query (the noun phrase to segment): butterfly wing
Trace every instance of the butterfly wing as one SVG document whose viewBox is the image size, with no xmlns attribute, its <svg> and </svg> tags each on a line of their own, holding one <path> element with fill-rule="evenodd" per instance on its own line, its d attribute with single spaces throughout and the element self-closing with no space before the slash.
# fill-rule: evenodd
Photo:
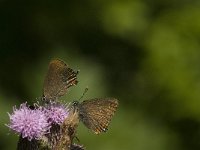
<svg viewBox="0 0 200 150">
<path fill-rule="evenodd" d="M 79 107 L 79 116 L 81 120 L 87 128 L 91 129 L 95 134 L 98 134 L 106 131 L 111 120 L 118 106 L 118 102 L 117 99 L 113 98 L 105 98 L 103 99 L 96 99 L 86 100 L 81 103 Z"/>
<path fill-rule="evenodd" d="M 69 87 L 77 84 L 77 76 L 78 72 L 73 71 L 72 69 L 68 67 L 68 65 L 63 62 L 64 61 L 57 59 L 55 59 L 50 62 L 47 74 L 44 81 L 43 93 L 43 97 L 44 95 L 45 99 L 50 100 L 48 99 L 54 100 L 59 97 L 64 95 Z"/>
</svg>

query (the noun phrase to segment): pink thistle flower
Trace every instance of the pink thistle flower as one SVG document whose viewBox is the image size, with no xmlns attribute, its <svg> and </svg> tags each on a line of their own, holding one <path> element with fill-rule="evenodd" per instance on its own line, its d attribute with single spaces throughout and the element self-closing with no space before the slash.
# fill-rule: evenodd
<svg viewBox="0 0 200 150">
<path fill-rule="evenodd" d="M 15 105 L 13 108 L 13 113 L 11 114 L 8 113 L 8 114 L 10 118 L 10 124 L 7 125 L 8 127 L 16 132 L 21 135 L 22 135 L 22 138 L 28 138 L 29 142 L 30 141 L 33 139 L 40 139 L 44 134 L 48 133 L 49 129 L 50 129 L 50 125 L 48 122 L 44 112 L 41 108 L 34 109 L 30 109 L 26 104 L 27 103 L 22 103 L 24 104 L 21 104 L 19 109 L 17 109 Z"/>
<path fill-rule="evenodd" d="M 65 105 L 57 103 L 52 103 L 48 105 L 45 109 L 45 113 L 48 119 L 48 120 L 50 123 L 59 124 L 59 125 L 63 123 L 66 117 L 68 117 L 69 113 L 69 109 L 68 109 L 67 105 Z"/>
</svg>

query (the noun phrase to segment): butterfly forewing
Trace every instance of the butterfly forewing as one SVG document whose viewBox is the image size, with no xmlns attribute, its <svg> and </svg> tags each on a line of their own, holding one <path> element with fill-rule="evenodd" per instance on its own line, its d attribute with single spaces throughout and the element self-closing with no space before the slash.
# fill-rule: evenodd
<svg viewBox="0 0 200 150">
<path fill-rule="evenodd" d="M 68 65 L 63 62 L 64 61 L 57 59 L 55 59 L 50 62 L 47 74 L 44 81 L 43 94 L 43 95 L 47 100 L 49 99 L 54 100 L 59 97 L 64 95 L 69 87 L 77 84 L 77 76 L 78 72 L 73 71 L 72 69 L 68 67 Z"/>
<path fill-rule="evenodd" d="M 106 131 L 111 120 L 118 106 L 118 102 L 117 99 L 113 98 L 105 98 L 103 99 L 96 99 L 86 100 L 81 103 L 79 107 L 79 116 L 81 120 L 87 128 L 91 129 L 95 134 L 98 134 Z"/>
</svg>

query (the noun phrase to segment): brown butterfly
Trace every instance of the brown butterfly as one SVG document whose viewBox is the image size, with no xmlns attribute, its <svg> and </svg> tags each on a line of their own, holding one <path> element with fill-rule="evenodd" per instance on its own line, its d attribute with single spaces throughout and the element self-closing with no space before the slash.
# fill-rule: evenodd
<svg viewBox="0 0 200 150">
<path fill-rule="evenodd" d="M 44 98 L 46 101 L 51 100 L 55 100 L 59 97 L 63 96 L 67 91 L 68 88 L 78 83 L 77 78 L 78 71 L 76 72 L 74 71 L 70 68 L 68 66 L 64 61 L 57 59 L 53 59 L 49 64 L 49 66 L 47 74 L 44 81 L 43 94 Z"/>
<path fill-rule="evenodd" d="M 79 114 L 79 118 L 87 128 L 91 129 L 95 134 L 98 134 L 102 132 L 106 132 L 110 122 L 118 106 L 118 100 L 114 98 L 98 98 L 94 99 L 86 100 L 80 103 L 78 101 L 74 101 L 72 107 L 73 105 L 74 110 L 76 110 Z"/>
<path fill-rule="evenodd" d="M 103 99 L 97 98 L 99 99 L 94 99 L 86 100 L 80 103 L 76 101 L 72 104 L 74 112 L 78 113 L 78 117 L 73 117 L 73 115 L 71 116 L 72 120 L 65 120 L 65 121 L 61 127 L 62 133 L 67 136 L 62 136 L 60 140 L 61 143 L 58 143 L 58 145 L 61 144 L 61 146 L 68 145 L 67 143 L 63 145 L 63 141 L 65 141 L 65 140 L 70 143 L 72 142 L 75 136 L 78 123 L 77 121 L 81 120 L 87 128 L 91 129 L 95 134 L 98 134 L 106 131 L 111 120 L 118 106 L 118 102 L 117 99 L 113 98 L 101 98 Z M 77 74 L 79 73 L 72 70 L 72 69 L 68 67 L 68 65 L 61 60 L 57 59 L 55 59 L 50 62 L 47 74 L 45 78 L 44 84 L 43 91 L 44 100 L 47 102 L 53 100 L 54 102 L 58 98 L 62 96 L 67 92 L 68 88 L 78 83 L 77 78 Z M 66 137 L 70 137 L 70 139 L 66 140 Z"/>
</svg>

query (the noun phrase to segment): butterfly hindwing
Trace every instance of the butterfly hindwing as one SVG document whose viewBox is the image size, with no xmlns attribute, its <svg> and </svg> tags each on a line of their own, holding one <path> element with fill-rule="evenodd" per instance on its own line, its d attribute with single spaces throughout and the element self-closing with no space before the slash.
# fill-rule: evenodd
<svg viewBox="0 0 200 150">
<path fill-rule="evenodd" d="M 81 120 L 87 128 L 91 129 L 95 134 L 98 134 L 106 131 L 111 120 L 117 108 L 118 104 L 118 103 L 117 99 L 113 98 L 106 98 L 102 99 L 96 99 L 86 100 L 81 103 L 79 107 L 79 116 Z"/>
</svg>

